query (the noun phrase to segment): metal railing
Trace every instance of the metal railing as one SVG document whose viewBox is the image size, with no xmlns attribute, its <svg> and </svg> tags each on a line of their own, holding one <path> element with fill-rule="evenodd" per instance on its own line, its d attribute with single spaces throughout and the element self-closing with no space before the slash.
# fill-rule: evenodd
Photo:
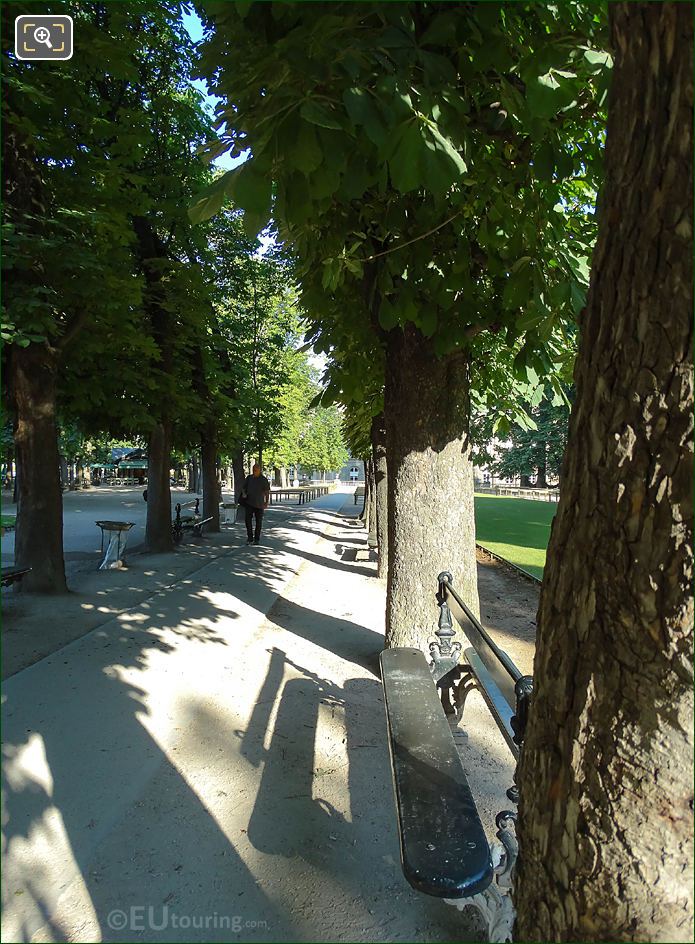
<svg viewBox="0 0 695 944">
<path fill-rule="evenodd" d="M 560 494 L 558 489 L 545 489 L 523 488 L 512 486 L 488 486 L 476 484 L 475 489 L 477 493 L 485 495 L 508 496 L 540 501 L 559 502 Z"/>
</svg>

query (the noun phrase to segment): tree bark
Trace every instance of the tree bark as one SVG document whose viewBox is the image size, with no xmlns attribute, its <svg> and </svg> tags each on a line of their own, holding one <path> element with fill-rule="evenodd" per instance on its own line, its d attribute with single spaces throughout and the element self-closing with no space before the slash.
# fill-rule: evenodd
<svg viewBox="0 0 695 944">
<path fill-rule="evenodd" d="M 148 471 L 146 531 L 146 545 L 149 551 L 156 553 L 163 553 L 173 550 L 170 480 L 171 427 L 168 422 L 160 422 L 155 425 L 150 433 L 148 445 Z"/>
<path fill-rule="evenodd" d="M 369 457 L 363 460 L 365 475 L 365 492 L 362 510 L 359 517 L 363 522 L 365 529 L 369 532 L 370 524 L 371 502 L 371 464 L 372 460 Z"/>
<path fill-rule="evenodd" d="M 542 462 L 537 469 L 537 473 L 536 486 L 540 488 L 548 488 L 547 477 L 547 462 Z"/>
<path fill-rule="evenodd" d="M 235 502 L 238 504 L 239 499 L 246 476 L 243 453 L 240 448 L 232 453 L 233 483 Z"/>
<path fill-rule="evenodd" d="M 148 457 L 148 494 L 146 528 L 146 545 L 151 552 L 166 552 L 172 550 L 170 472 L 172 433 L 172 421 L 166 388 L 173 372 L 173 358 L 172 337 L 174 329 L 173 319 L 166 303 L 166 293 L 163 282 L 165 271 L 163 263 L 168 260 L 166 248 L 150 221 L 144 217 L 134 217 L 132 223 L 138 246 L 139 256 L 146 285 L 143 303 L 150 320 L 152 337 L 160 352 L 160 361 L 157 372 L 162 389 L 157 391 L 159 402 L 156 407 L 155 422 L 149 436 Z"/>
<path fill-rule="evenodd" d="M 367 515 L 365 519 L 365 525 L 368 532 L 368 546 L 374 549 L 377 545 L 376 517 L 377 519 L 377 499 L 375 477 L 375 469 L 374 460 L 370 457 L 367 473 L 369 481 L 369 490 L 365 497 L 365 504 L 368 500 L 368 508 Z"/>
<path fill-rule="evenodd" d="M 15 586 L 17 590 L 56 593 L 67 592 L 63 550 L 62 491 L 60 486 L 56 415 L 56 375 L 60 353 L 58 344 L 50 346 L 47 341 L 33 342 L 25 348 L 13 344 L 9 349 L 10 396 L 14 406 L 16 469 L 15 496 L 17 507 L 14 563 L 19 567 L 32 567 L 31 573 Z M 14 111 L 15 99 L 5 95 L 3 102 L 3 170 L 4 222 L 11 224 L 29 238 L 40 238 L 47 213 L 47 190 L 33 144 L 23 125 L 23 116 Z M 45 283 L 43 266 L 50 261 L 36 258 L 27 268 L 15 268 L 4 282 L 6 304 Z M 3 26 L 7 34 L 13 12 L 3 7 Z"/>
<path fill-rule="evenodd" d="M 203 532 L 215 533 L 220 531 L 220 516 L 219 505 L 221 494 L 217 471 L 217 461 L 218 453 L 216 424 L 214 418 L 210 418 L 205 425 L 201 441 L 203 512 L 203 518 L 213 518 L 203 526 Z"/>
<path fill-rule="evenodd" d="M 377 576 L 385 579 L 388 568 L 388 491 L 386 445 L 386 432 L 383 412 L 372 419 L 371 432 L 373 467 L 374 471 L 375 507 L 375 539 L 378 550 Z"/>
<path fill-rule="evenodd" d="M 197 452 L 193 452 L 191 459 L 191 491 L 195 493 L 200 493 L 201 490 L 200 485 L 200 465 Z"/>
<path fill-rule="evenodd" d="M 583 315 L 575 377 L 577 390 L 539 609 L 534 695 L 520 773 L 520 855 L 515 898 L 518 911 L 518 941 L 626 941 L 681 942 L 693 940 L 693 597 L 693 576 L 692 171 L 692 9 L 689 4 L 616 3 L 609 7 L 615 60 L 609 106 L 604 194 L 587 306 Z"/>
<path fill-rule="evenodd" d="M 474 612 L 479 613 L 476 565 L 472 467 L 468 434 L 469 412 L 469 380 L 468 361 L 461 353 L 440 360 L 434 353 L 431 342 L 413 325 L 389 331 L 387 343 L 385 401 L 388 477 L 388 558 L 386 646 L 413 646 L 426 649 L 427 639 L 436 628 L 437 610 L 435 599 L 438 572 L 451 571 L 455 586 Z"/>
<path fill-rule="evenodd" d="M 56 388 L 56 358 L 46 344 L 32 344 L 25 348 L 13 347 L 10 359 L 11 387 L 16 416 L 15 441 L 18 494 L 15 545 L 15 565 L 20 568 L 28 567 L 32 570 L 15 586 L 18 591 L 49 593 L 67 593 L 63 549 L 63 521 L 55 406 Z"/>
</svg>

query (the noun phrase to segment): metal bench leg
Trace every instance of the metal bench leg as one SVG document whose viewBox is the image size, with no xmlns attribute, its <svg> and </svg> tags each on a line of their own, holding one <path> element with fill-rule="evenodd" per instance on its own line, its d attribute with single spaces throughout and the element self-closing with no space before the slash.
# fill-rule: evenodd
<svg viewBox="0 0 695 944">
<path fill-rule="evenodd" d="M 476 909 L 483 919 L 486 925 L 486 940 L 494 944 L 505 944 L 512 941 L 513 928 L 516 915 L 510 895 L 501 891 L 494 882 L 483 892 L 479 893 L 472 897 L 461 899 L 443 899 L 446 903 L 455 907 L 460 911 L 467 907 L 472 907 Z"/>
<path fill-rule="evenodd" d="M 456 907 L 461 911 L 468 906 L 474 907 L 481 915 L 487 926 L 487 939 L 494 944 L 506 944 L 513 940 L 513 928 L 516 915 L 511 896 L 512 874 L 518 854 L 518 845 L 515 832 L 516 814 L 506 810 L 499 813 L 496 818 L 498 842 L 492 843 L 490 849 L 496 879 L 485 891 L 465 899 L 444 899 L 447 903 Z"/>
</svg>

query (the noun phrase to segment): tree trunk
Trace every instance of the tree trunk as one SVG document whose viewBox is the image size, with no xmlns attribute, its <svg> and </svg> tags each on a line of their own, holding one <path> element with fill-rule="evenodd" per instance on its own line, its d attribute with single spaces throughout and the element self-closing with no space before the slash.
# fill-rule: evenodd
<svg viewBox="0 0 695 944">
<path fill-rule="evenodd" d="M 150 434 L 148 445 L 148 471 L 146 531 L 146 545 L 149 551 L 156 553 L 163 553 L 173 550 L 170 478 L 171 427 L 169 423 L 162 422 L 155 425 Z"/>
<path fill-rule="evenodd" d="M 377 577 L 386 578 L 388 567 L 388 491 L 386 445 L 386 432 L 383 412 L 372 419 L 371 432 L 375 498 L 375 541 L 378 548 L 378 560 Z"/>
<path fill-rule="evenodd" d="M 243 453 L 240 448 L 233 452 L 232 456 L 233 478 L 233 483 L 235 502 L 238 504 L 239 499 L 246 476 Z"/>
<path fill-rule="evenodd" d="M 69 482 L 68 465 L 66 457 L 62 455 L 59 455 L 59 474 L 61 486 L 67 487 Z"/>
<path fill-rule="evenodd" d="M 368 506 L 367 515 L 365 519 L 365 525 L 368 532 L 368 546 L 374 549 L 377 545 L 376 517 L 377 519 L 377 499 L 375 479 L 375 471 L 374 460 L 370 458 L 368 467 L 369 489 L 368 493 L 365 497 Z"/>
<path fill-rule="evenodd" d="M 537 469 L 537 473 L 536 486 L 540 488 L 548 488 L 547 477 L 547 463 L 544 461 L 540 463 Z"/>
<path fill-rule="evenodd" d="M 363 460 L 365 474 L 364 485 L 365 491 L 362 510 L 359 517 L 363 522 L 365 528 L 369 531 L 370 523 L 370 515 L 371 507 L 370 490 L 371 474 L 370 472 L 371 458 L 367 458 Z"/>
<path fill-rule="evenodd" d="M 520 488 L 530 488 L 531 486 L 530 475 L 526 474 L 520 474 Z"/>
<path fill-rule="evenodd" d="M 191 478 L 190 491 L 197 494 L 201 491 L 200 484 L 201 486 L 200 477 L 200 465 L 197 452 L 193 452 L 191 459 Z"/>
<path fill-rule="evenodd" d="M 32 569 L 15 588 L 20 591 L 46 593 L 67 593 L 63 551 L 62 493 L 59 474 L 58 437 L 55 410 L 56 360 L 47 345 L 32 344 L 25 348 L 13 347 L 10 359 L 11 388 L 16 418 L 15 435 L 18 493 L 15 545 L 15 567 Z"/>
<path fill-rule="evenodd" d="M 203 512 L 203 518 L 213 518 L 203 526 L 204 532 L 215 533 L 220 531 L 220 516 L 219 505 L 221 494 L 217 471 L 217 431 L 214 419 L 210 419 L 205 425 L 201 441 Z"/>
<path fill-rule="evenodd" d="M 515 898 L 518 910 L 518 941 L 625 941 L 684 942 L 693 940 L 693 686 L 692 321 L 693 299 L 692 242 L 692 9 L 689 4 L 615 3 L 610 8 L 615 64 L 609 102 L 605 186 L 587 306 L 583 315 L 575 377 L 577 390 L 561 482 L 561 499 L 553 527 L 539 609 L 534 694 L 520 774 L 520 857 Z"/>
<path fill-rule="evenodd" d="M 277 487 L 281 487 L 281 471 L 279 467 L 275 467 L 273 470 L 273 484 Z"/>
<path fill-rule="evenodd" d="M 15 562 L 17 567 L 32 567 L 31 571 L 15 588 L 19 590 L 58 593 L 66 592 L 63 545 L 62 492 L 59 479 L 58 438 L 55 410 L 56 374 L 60 349 L 73 325 L 69 318 L 63 338 L 52 348 L 45 342 L 32 342 L 26 349 L 13 344 L 9 348 L 9 386 L 14 408 L 14 428 L 17 474 L 15 479 L 17 508 L 15 544 Z M 14 95 L 11 106 L 6 96 L 3 109 L 3 220 L 30 242 L 45 235 L 44 221 L 48 216 L 48 189 L 43 178 L 45 168 L 36 158 L 33 139 L 22 114 L 14 109 L 21 106 L 21 99 Z M 12 267 L 4 283 L 4 303 L 10 308 L 19 300 L 19 310 L 24 310 L 25 294 L 45 285 L 44 265 L 50 266 L 49 258 L 32 258 L 29 265 Z M 45 318 L 45 325 L 54 324 L 49 303 L 44 311 L 32 311 L 37 325 Z M 2 24 L 7 37 L 13 12 L 5 7 L 2 12 Z"/>
<path fill-rule="evenodd" d="M 386 646 L 414 646 L 426 649 L 427 638 L 436 627 L 437 609 L 435 602 L 438 575 L 442 570 L 452 572 L 454 585 L 474 612 L 479 612 L 476 565 L 472 467 L 468 434 L 469 410 L 468 362 L 461 353 L 439 360 L 430 343 L 413 324 L 389 331 L 387 345 L 385 400 L 388 476 L 388 559 L 386 637 Z"/>
</svg>

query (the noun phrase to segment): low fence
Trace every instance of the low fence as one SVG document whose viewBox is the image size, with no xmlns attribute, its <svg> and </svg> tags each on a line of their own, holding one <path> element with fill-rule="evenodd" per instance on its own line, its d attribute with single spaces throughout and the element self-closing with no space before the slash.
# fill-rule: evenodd
<svg viewBox="0 0 695 944">
<path fill-rule="evenodd" d="M 476 485 L 475 491 L 480 494 L 515 497 L 541 501 L 559 502 L 559 489 L 545 489 L 523 488 L 508 486 L 478 487 Z"/>
</svg>

